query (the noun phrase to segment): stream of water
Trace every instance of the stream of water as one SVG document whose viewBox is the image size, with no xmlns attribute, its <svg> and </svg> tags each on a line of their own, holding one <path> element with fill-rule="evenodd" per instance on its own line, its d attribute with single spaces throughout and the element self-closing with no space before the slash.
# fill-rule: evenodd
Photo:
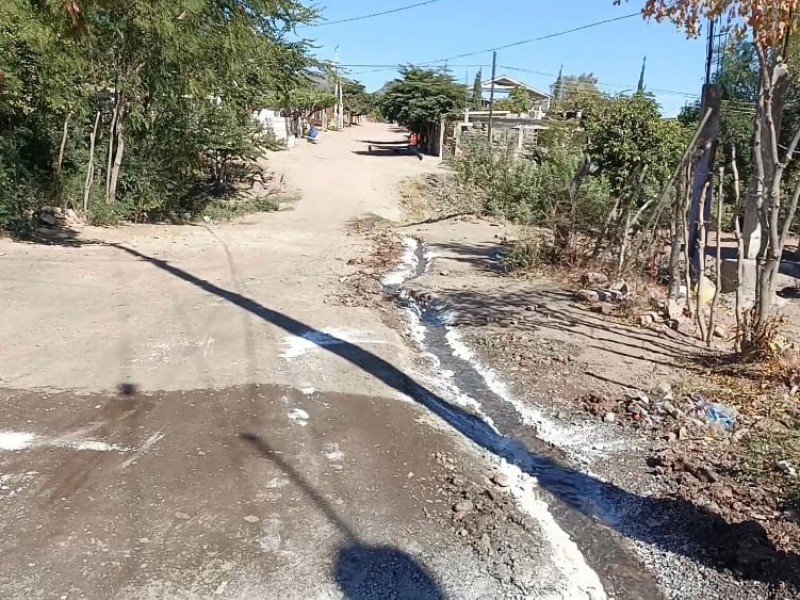
<svg viewBox="0 0 800 600">
<path fill-rule="evenodd" d="M 432 296 L 416 298 L 407 292 L 407 284 L 427 273 L 431 260 L 424 245 L 418 241 L 408 238 L 403 242 L 406 250 L 403 269 L 384 280 L 384 288 L 409 315 L 416 343 L 439 366 L 438 371 L 453 395 L 466 399 L 459 408 L 448 412 L 448 419 L 459 431 L 483 448 L 519 467 L 522 472 L 535 478 L 542 496 L 557 524 L 572 537 L 589 565 L 601 578 L 610 597 L 652 599 L 663 597 L 652 577 L 622 543 L 620 532 L 631 529 L 620 521 L 620 504 L 626 502 L 628 494 L 572 466 L 564 453 L 537 435 L 537 430 L 545 430 L 553 425 L 536 406 L 515 399 L 497 374 L 482 365 L 451 325 L 453 312 L 445 302 Z M 490 427 L 475 427 L 476 417 Z"/>
</svg>

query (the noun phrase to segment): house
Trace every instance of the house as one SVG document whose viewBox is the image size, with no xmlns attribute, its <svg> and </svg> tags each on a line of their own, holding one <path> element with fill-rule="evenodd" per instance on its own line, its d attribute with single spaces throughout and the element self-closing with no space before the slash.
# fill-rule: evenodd
<svg viewBox="0 0 800 600">
<path fill-rule="evenodd" d="M 489 107 L 489 101 L 486 97 L 491 94 L 492 86 L 494 90 L 495 103 L 506 97 L 515 89 L 520 88 L 526 91 L 533 104 L 530 116 L 537 119 L 541 119 L 550 108 L 552 99 L 551 95 L 543 92 L 526 84 L 505 75 L 501 75 L 482 83 L 482 90 L 484 93 L 483 105 L 487 108 Z"/>
</svg>

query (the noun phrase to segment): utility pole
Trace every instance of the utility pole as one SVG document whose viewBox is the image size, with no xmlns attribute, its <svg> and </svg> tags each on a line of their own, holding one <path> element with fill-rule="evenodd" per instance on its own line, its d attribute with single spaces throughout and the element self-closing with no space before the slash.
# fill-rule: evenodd
<svg viewBox="0 0 800 600">
<path fill-rule="evenodd" d="M 464 106 L 465 112 L 469 110 L 470 105 L 469 104 L 470 97 L 469 82 L 469 71 L 465 71 L 465 104 Z"/>
<path fill-rule="evenodd" d="M 490 86 L 490 100 L 489 109 L 488 132 L 488 138 L 490 149 L 492 146 L 492 132 L 493 122 L 494 102 L 495 84 L 496 72 L 497 52 L 493 51 L 492 72 Z"/>
<path fill-rule="evenodd" d="M 335 84 L 334 95 L 336 99 L 335 114 L 335 120 L 337 129 L 342 130 L 344 126 L 343 103 L 342 85 L 339 67 L 339 46 L 335 46 L 333 65 L 334 63 Z"/>
<path fill-rule="evenodd" d="M 339 74 L 337 68 L 337 72 L 339 83 L 339 94 L 338 98 L 339 114 L 339 122 L 338 127 L 340 131 L 344 129 L 344 118 L 343 95 L 343 86 L 341 77 Z"/>
<path fill-rule="evenodd" d="M 711 74 L 714 51 L 714 43 L 715 23 L 715 19 L 710 19 L 709 22 L 708 41 L 705 77 L 705 84 L 708 85 L 711 83 Z"/>
<path fill-rule="evenodd" d="M 700 238 L 700 219 L 705 222 L 704 230 L 708 233 L 711 216 L 711 208 L 714 200 L 713 167 L 720 129 L 721 96 L 719 86 L 712 82 L 712 68 L 713 62 L 715 21 L 711 18 L 709 25 L 705 80 L 703 87 L 701 105 L 701 114 L 712 111 L 711 117 L 707 121 L 698 139 L 696 150 L 700 155 L 696 161 L 692 184 L 692 200 L 690 214 L 689 243 L 689 252 L 691 259 L 690 273 L 692 281 L 700 281 L 703 275 L 700 271 L 700 253 L 705 252 L 706 240 Z M 701 208 L 705 204 L 705 212 L 701 215 Z M 703 194 L 707 193 L 708 197 L 704 203 Z"/>
</svg>

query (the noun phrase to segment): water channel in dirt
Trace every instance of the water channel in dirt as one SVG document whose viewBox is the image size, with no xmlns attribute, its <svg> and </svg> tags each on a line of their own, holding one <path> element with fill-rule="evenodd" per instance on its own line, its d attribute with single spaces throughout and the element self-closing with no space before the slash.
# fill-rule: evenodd
<svg viewBox="0 0 800 600">
<path fill-rule="evenodd" d="M 556 522 L 574 540 L 588 564 L 600 577 L 609 597 L 648 600 L 664 597 L 655 580 L 638 560 L 630 547 L 624 547 L 624 534 L 633 528 L 624 520 L 623 507 L 629 509 L 636 497 L 577 469 L 560 450 L 537 436 L 536 425 L 530 423 L 518 401 L 513 399 L 497 375 L 482 367 L 451 325 L 453 312 L 444 301 L 432 295 L 408 293 L 406 285 L 425 275 L 432 261 L 423 243 L 408 237 L 403 242 L 405 251 L 403 268 L 384 279 L 384 289 L 408 315 L 413 338 L 420 348 L 438 367 L 438 372 L 448 378 L 447 387 L 453 393 L 471 401 L 463 406 L 449 405 L 445 420 L 477 445 L 516 466 L 525 474 L 535 478 L 541 495 Z M 447 402 L 441 398 L 425 398 L 422 404 Z"/>
</svg>

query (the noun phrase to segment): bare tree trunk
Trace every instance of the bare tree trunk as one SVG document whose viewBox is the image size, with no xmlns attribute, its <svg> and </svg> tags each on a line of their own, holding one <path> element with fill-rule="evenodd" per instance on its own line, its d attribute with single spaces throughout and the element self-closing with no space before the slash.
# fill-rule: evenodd
<svg viewBox="0 0 800 600">
<path fill-rule="evenodd" d="M 773 301 L 775 275 L 779 269 L 782 254 L 780 217 L 782 200 L 782 179 L 787 166 L 794 156 L 794 152 L 800 142 L 800 129 L 796 132 L 786 151 L 784 161 L 780 160 L 778 135 L 785 102 L 785 93 L 788 85 L 789 71 L 784 63 L 771 64 L 771 58 L 763 47 L 757 44 L 756 47 L 762 72 L 754 145 L 754 157 L 756 164 L 756 179 L 751 187 L 756 195 L 750 199 L 748 208 L 757 210 L 762 232 L 760 250 L 758 256 L 755 314 L 752 334 L 759 338 L 766 330 Z"/>
<path fill-rule="evenodd" d="M 682 249 L 684 264 L 684 284 L 686 291 L 686 308 L 691 318 L 693 314 L 690 298 L 691 285 L 690 266 L 689 229 L 687 214 L 690 209 L 691 201 L 691 187 L 689 183 L 691 180 L 691 165 L 687 169 L 686 185 L 685 186 L 683 204 L 681 208 L 680 221 L 682 240 Z"/>
<path fill-rule="evenodd" d="M 677 299 L 680 285 L 680 263 L 682 244 L 681 228 L 682 198 L 682 184 L 677 191 L 679 192 L 676 196 L 673 208 L 673 215 L 671 227 L 672 240 L 670 249 L 669 268 L 670 286 L 669 284 L 668 298 L 673 299 Z"/>
<path fill-rule="evenodd" d="M 716 236 L 715 275 L 715 291 L 710 309 L 709 322 L 706 338 L 706 345 L 710 346 L 714 335 L 716 311 L 718 304 L 720 294 L 721 282 L 721 248 L 722 218 L 724 203 L 723 189 L 724 173 L 724 167 L 720 167 L 719 172 L 719 181 Z"/>
<path fill-rule="evenodd" d="M 109 150 L 113 149 L 113 161 L 111 152 L 109 155 L 109 170 L 107 174 L 107 179 L 106 202 L 112 205 L 115 201 L 124 150 L 123 123 L 125 111 L 125 99 L 123 94 L 119 94 L 115 111 L 114 124 L 112 128 L 112 138 L 109 144 Z"/>
<path fill-rule="evenodd" d="M 84 186 L 83 209 L 84 216 L 88 211 L 88 203 L 94 178 L 94 157 L 97 132 L 101 116 L 101 112 L 99 110 L 96 116 L 92 133 L 90 135 L 90 143 L 89 158 L 87 168 L 87 173 Z"/>
<path fill-rule="evenodd" d="M 738 216 L 741 200 L 740 183 L 738 167 L 736 160 L 736 153 L 735 144 L 732 144 L 731 151 L 731 168 L 734 179 L 734 198 L 735 204 L 734 215 L 735 233 L 737 245 L 737 281 L 735 293 L 735 305 L 736 333 L 734 345 L 737 353 L 742 350 L 743 320 L 741 306 L 741 292 L 743 276 L 743 272 L 742 261 L 745 250 L 743 238 Z"/>
<path fill-rule="evenodd" d="M 116 194 L 125 146 L 124 138 L 122 134 L 122 130 L 120 129 L 111 177 L 109 191 L 110 202 L 113 203 L 116 198 Z"/>
<path fill-rule="evenodd" d="M 66 146 L 68 138 L 68 128 L 70 119 L 73 113 L 69 112 L 65 117 L 64 122 L 62 136 L 58 158 L 54 172 L 55 198 L 60 205 L 62 198 L 62 187 L 61 177 Z"/>
<path fill-rule="evenodd" d="M 110 186 L 111 174 L 114 157 L 114 146 L 116 135 L 116 125 L 118 118 L 119 103 L 116 101 L 114 106 L 110 128 L 109 143 L 106 170 L 106 181 L 105 190 L 106 202 L 110 204 Z"/>
<path fill-rule="evenodd" d="M 705 259 L 706 235 L 705 218 L 700 218 L 698 222 L 699 227 L 698 242 L 699 249 L 697 249 L 699 266 L 696 295 L 696 315 L 698 324 L 700 331 L 700 340 L 706 340 L 706 326 L 703 314 L 703 305 L 702 288 L 704 287 L 705 275 Z M 706 182 L 702 193 L 701 202 L 701 215 L 705 215 L 709 196 L 710 186 L 710 182 Z M 687 267 L 687 271 L 692 270 Z"/>
<path fill-rule="evenodd" d="M 620 197 L 615 197 L 613 205 L 606 218 L 603 226 L 598 234 L 592 256 L 592 258 L 597 258 L 608 233 L 610 227 L 619 209 L 620 201 Z"/>
</svg>

